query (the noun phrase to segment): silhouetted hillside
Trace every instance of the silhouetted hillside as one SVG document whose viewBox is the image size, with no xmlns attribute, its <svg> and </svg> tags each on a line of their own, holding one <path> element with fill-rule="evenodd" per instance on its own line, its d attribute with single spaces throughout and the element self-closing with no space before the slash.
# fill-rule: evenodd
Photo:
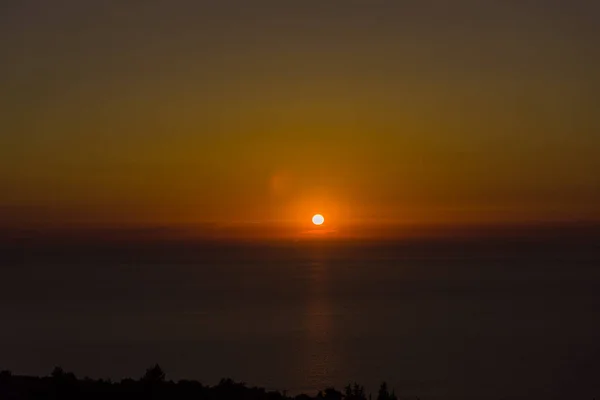
<svg viewBox="0 0 600 400">
<path fill-rule="evenodd" d="M 308 400 L 313 399 L 344 400 L 397 400 L 395 394 L 389 394 L 386 383 L 382 384 L 376 396 L 367 395 L 363 386 L 356 384 L 347 386 L 343 393 L 333 388 L 328 388 L 312 396 L 304 394 L 292 397 L 278 391 L 268 391 L 263 388 L 249 387 L 244 383 L 236 382 L 230 379 L 222 379 L 216 386 L 205 386 L 199 382 L 190 380 L 170 381 L 166 379 L 166 375 L 158 364 L 151 368 L 138 380 L 124 379 L 119 382 L 113 382 L 109 380 L 95 380 L 88 378 L 79 379 L 72 373 L 67 373 L 57 366 L 49 377 L 16 376 L 7 371 L 0 372 L 0 400 L 53 399 L 69 400 L 92 399 L 147 399 L 242 400 Z"/>
</svg>

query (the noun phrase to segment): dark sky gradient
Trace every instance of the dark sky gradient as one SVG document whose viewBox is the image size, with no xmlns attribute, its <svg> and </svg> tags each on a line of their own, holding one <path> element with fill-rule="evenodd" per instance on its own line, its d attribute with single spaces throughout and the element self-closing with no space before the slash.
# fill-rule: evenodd
<svg viewBox="0 0 600 400">
<path fill-rule="evenodd" d="M 0 4 L 0 210 L 2 224 L 178 225 L 211 222 L 222 224 L 287 222 L 304 224 L 314 212 L 322 212 L 331 224 L 379 222 L 448 223 L 596 220 L 600 219 L 600 116 L 600 5 L 590 0 L 540 1 L 146 1 L 8 0 Z"/>
</svg>

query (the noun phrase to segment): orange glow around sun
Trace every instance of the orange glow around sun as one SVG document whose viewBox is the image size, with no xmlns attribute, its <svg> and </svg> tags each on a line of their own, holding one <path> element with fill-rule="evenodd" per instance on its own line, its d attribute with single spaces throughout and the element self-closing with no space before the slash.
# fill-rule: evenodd
<svg viewBox="0 0 600 400">
<path fill-rule="evenodd" d="M 325 220 L 323 216 L 321 214 L 317 214 L 313 216 L 312 219 L 313 224 L 319 226 L 323 224 Z"/>
</svg>

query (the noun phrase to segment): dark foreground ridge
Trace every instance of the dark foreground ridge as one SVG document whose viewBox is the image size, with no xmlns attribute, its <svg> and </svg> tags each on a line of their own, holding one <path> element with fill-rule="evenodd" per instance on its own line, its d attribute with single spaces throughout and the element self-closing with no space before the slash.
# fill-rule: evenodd
<svg viewBox="0 0 600 400">
<path fill-rule="evenodd" d="M 166 380 L 166 375 L 158 364 L 151 368 L 138 380 L 124 379 L 119 382 L 113 382 L 109 380 L 96 380 L 88 378 L 79 379 L 72 373 L 67 373 L 57 366 L 49 377 L 16 376 L 5 370 L 0 373 L 0 400 L 45 399 L 143 399 L 246 400 L 308 400 L 312 399 L 345 400 L 397 400 L 396 394 L 389 392 L 386 383 L 382 383 L 377 394 L 366 394 L 364 387 L 357 384 L 347 385 L 343 393 L 331 387 L 321 391 L 314 396 L 303 394 L 293 397 L 288 396 L 285 392 L 269 391 L 263 388 L 249 387 L 244 383 L 234 381 L 230 379 L 222 379 L 216 386 L 206 386 L 197 381 L 183 380 L 176 382 Z"/>
</svg>

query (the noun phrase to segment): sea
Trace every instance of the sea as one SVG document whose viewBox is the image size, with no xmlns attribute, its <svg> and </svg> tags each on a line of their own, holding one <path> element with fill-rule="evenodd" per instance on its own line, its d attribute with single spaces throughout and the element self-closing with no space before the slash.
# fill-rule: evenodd
<svg viewBox="0 0 600 400">
<path fill-rule="evenodd" d="M 48 375 L 56 365 L 79 376 L 108 379 L 137 378 L 157 362 L 171 380 L 194 379 L 213 386 L 225 377 L 293 395 L 304 393 L 312 395 L 330 386 L 341 390 L 348 383 L 360 383 L 374 398 L 382 381 L 402 399 L 600 399 L 600 246 L 596 238 L 555 236 L 506 238 L 489 237 L 404 240 L 318 240 L 246 242 L 242 241 L 127 243 L 121 242 L 40 244 L 22 243 L 4 244 L 0 257 L 0 367 L 16 374 Z"/>
</svg>

